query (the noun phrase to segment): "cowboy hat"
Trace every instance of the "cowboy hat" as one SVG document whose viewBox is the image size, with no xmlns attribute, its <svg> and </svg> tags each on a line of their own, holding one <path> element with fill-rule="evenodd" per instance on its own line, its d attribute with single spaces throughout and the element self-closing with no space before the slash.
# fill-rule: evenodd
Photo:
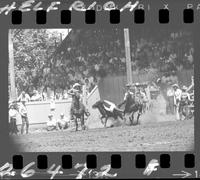
<svg viewBox="0 0 200 180">
<path fill-rule="evenodd" d="M 75 83 L 73 86 L 73 88 L 77 87 L 81 87 L 82 86 L 78 83 Z"/>
<path fill-rule="evenodd" d="M 178 88 L 179 87 L 178 84 L 173 84 L 172 87 L 177 87 Z"/>
<path fill-rule="evenodd" d="M 61 112 L 60 116 L 64 116 L 63 112 L 62 114 Z"/>
<path fill-rule="evenodd" d="M 188 87 L 184 86 L 183 85 L 182 90 L 187 90 L 187 88 Z"/>
</svg>

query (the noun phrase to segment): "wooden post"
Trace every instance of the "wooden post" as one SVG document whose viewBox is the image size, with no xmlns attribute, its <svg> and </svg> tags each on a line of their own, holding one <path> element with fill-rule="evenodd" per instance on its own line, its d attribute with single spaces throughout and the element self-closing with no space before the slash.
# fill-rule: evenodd
<svg viewBox="0 0 200 180">
<path fill-rule="evenodd" d="M 124 32 L 125 48 L 126 61 L 126 65 L 127 79 L 127 83 L 133 84 L 132 83 L 132 74 L 131 63 L 130 48 L 130 41 L 129 34 L 129 30 L 130 29 L 126 28 L 125 27 Z"/>
<path fill-rule="evenodd" d="M 12 30 L 10 29 L 8 34 L 9 44 L 9 71 L 10 77 L 9 75 L 10 79 L 10 87 L 11 91 L 10 94 L 11 92 L 10 96 L 11 100 L 17 100 L 16 88 L 15 83 L 15 78 L 14 63 L 14 56 L 13 47 L 12 34 Z"/>
</svg>

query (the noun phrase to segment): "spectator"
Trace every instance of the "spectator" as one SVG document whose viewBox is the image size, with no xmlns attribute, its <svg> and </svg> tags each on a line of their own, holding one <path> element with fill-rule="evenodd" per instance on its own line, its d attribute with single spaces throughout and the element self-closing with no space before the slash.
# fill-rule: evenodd
<svg viewBox="0 0 200 180">
<path fill-rule="evenodd" d="M 21 116 L 22 122 L 21 130 L 21 134 L 25 133 L 24 132 L 24 126 L 26 126 L 26 134 L 28 134 L 29 126 L 29 122 L 27 113 L 27 109 L 25 105 L 25 102 L 27 101 L 22 101 L 19 107 L 19 112 Z"/>
<path fill-rule="evenodd" d="M 50 119 L 47 121 L 47 131 L 59 130 L 58 129 L 58 125 L 56 120 L 54 119 L 52 114 L 49 114 L 48 118 Z"/>
<path fill-rule="evenodd" d="M 67 90 L 64 90 L 63 95 L 63 99 L 68 99 L 68 95 Z"/>
<path fill-rule="evenodd" d="M 16 120 L 17 122 L 17 116 L 19 112 L 18 113 L 16 105 L 12 104 L 11 104 L 9 108 L 9 126 L 10 134 L 17 134 L 19 131 L 17 127 Z"/>
<path fill-rule="evenodd" d="M 18 98 L 17 101 L 21 102 L 22 101 L 29 102 L 30 100 L 30 96 L 26 93 L 24 92 L 26 91 L 22 91 L 22 92 Z"/>
<path fill-rule="evenodd" d="M 52 115 L 55 115 L 56 106 L 55 101 L 55 97 L 52 97 L 50 103 L 50 111 Z"/>
<path fill-rule="evenodd" d="M 31 98 L 31 101 L 41 101 L 42 99 L 42 97 L 37 90 L 34 90 L 33 95 Z"/>
<path fill-rule="evenodd" d="M 69 119 L 66 118 L 63 113 L 61 113 L 60 118 L 58 121 L 58 128 L 61 130 L 65 129 L 69 127 Z"/>
<path fill-rule="evenodd" d="M 44 90 L 42 93 L 42 97 L 43 101 L 46 101 L 47 99 L 47 94 Z"/>
</svg>

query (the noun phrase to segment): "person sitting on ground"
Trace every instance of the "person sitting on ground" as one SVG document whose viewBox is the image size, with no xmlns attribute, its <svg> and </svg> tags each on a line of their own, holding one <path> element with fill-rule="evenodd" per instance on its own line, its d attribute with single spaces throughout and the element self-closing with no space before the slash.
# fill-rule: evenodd
<svg viewBox="0 0 200 180">
<path fill-rule="evenodd" d="M 69 120 L 65 117 L 63 113 L 61 113 L 60 118 L 58 121 L 58 127 L 60 130 L 67 129 L 69 126 L 68 122 L 69 124 Z"/>
<path fill-rule="evenodd" d="M 47 131 L 59 130 L 58 129 L 57 121 L 54 119 L 52 114 L 49 114 L 48 118 L 49 116 L 49 120 L 47 122 Z"/>
<path fill-rule="evenodd" d="M 29 102 L 30 100 L 30 96 L 26 93 L 24 92 L 26 91 L 22 91 L 22 92 L 18 98 L 17 101 L 22 102 L 22 101 Z"/>
</svg>

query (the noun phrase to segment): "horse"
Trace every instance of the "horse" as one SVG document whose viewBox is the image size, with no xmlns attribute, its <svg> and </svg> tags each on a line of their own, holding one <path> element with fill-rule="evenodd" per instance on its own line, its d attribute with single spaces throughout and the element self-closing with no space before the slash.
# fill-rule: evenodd
<svg viewBox="0 0 200 180">
<path fill-rule="evenodd" d="M 86 126 L 85 128 L 84 118 L 84 115 L 88 116 L 86 117 L 90 116 L 90 114 L 86 109 L 83 103 L 80 102 L 80 97 L 76 96 L 75 96 L 72 104 L 71 111 L 72 116 L 75 122 L 76 130 L 77 132 L 78 128 L 78 119 L 80 119 L 81 123 L 82 130 L 85 130 Z"/>
<path fill-rule="evenodd" d="M 131 114 L 131 118 L 130 116 L 129 119 L 131 123 L 132 126 L 133 124 L 134 119 L 134 115 L 137 111 L 138 112 L 137 119 L 137 123 L 135 124 L 138 124 L 140 115 L 142 114 L 143 108 L 143 104 L 144 103 L 140 102 L 139 98 L 137 101 L 136 98 L 132 97 L 133 96 L 129 93 L 128 92 L 126 100 L 121 104 L 118 105 L 119 108 L 122 104 L 124 104 L 125 102 L 124 116 L 127 114 Z"/>
<path fill-rule="evenodd" d="M 116 120 L 119 116 L 122 120 L 123 118 L 123 111 L 118 108 L 117 107 L 117 106 L 114 108 L 112 112 L 107 110 L 106 110 L 104 106 L 107 105 L 105 106 L 109 106 L 109 104 L 104 100 L 100 100 L 98 101 L 94 104 L 92 106 L 93 109 L 96 109 L 96 107 L 99 111 L 101 115 L 101 122 L 104 126 L 105 128 L 106 126 L 106 125 L 108 118 L 112 117 Z M 103 118 L 105 118 L 105 122 L 103 124 Z"/>
</svg>

